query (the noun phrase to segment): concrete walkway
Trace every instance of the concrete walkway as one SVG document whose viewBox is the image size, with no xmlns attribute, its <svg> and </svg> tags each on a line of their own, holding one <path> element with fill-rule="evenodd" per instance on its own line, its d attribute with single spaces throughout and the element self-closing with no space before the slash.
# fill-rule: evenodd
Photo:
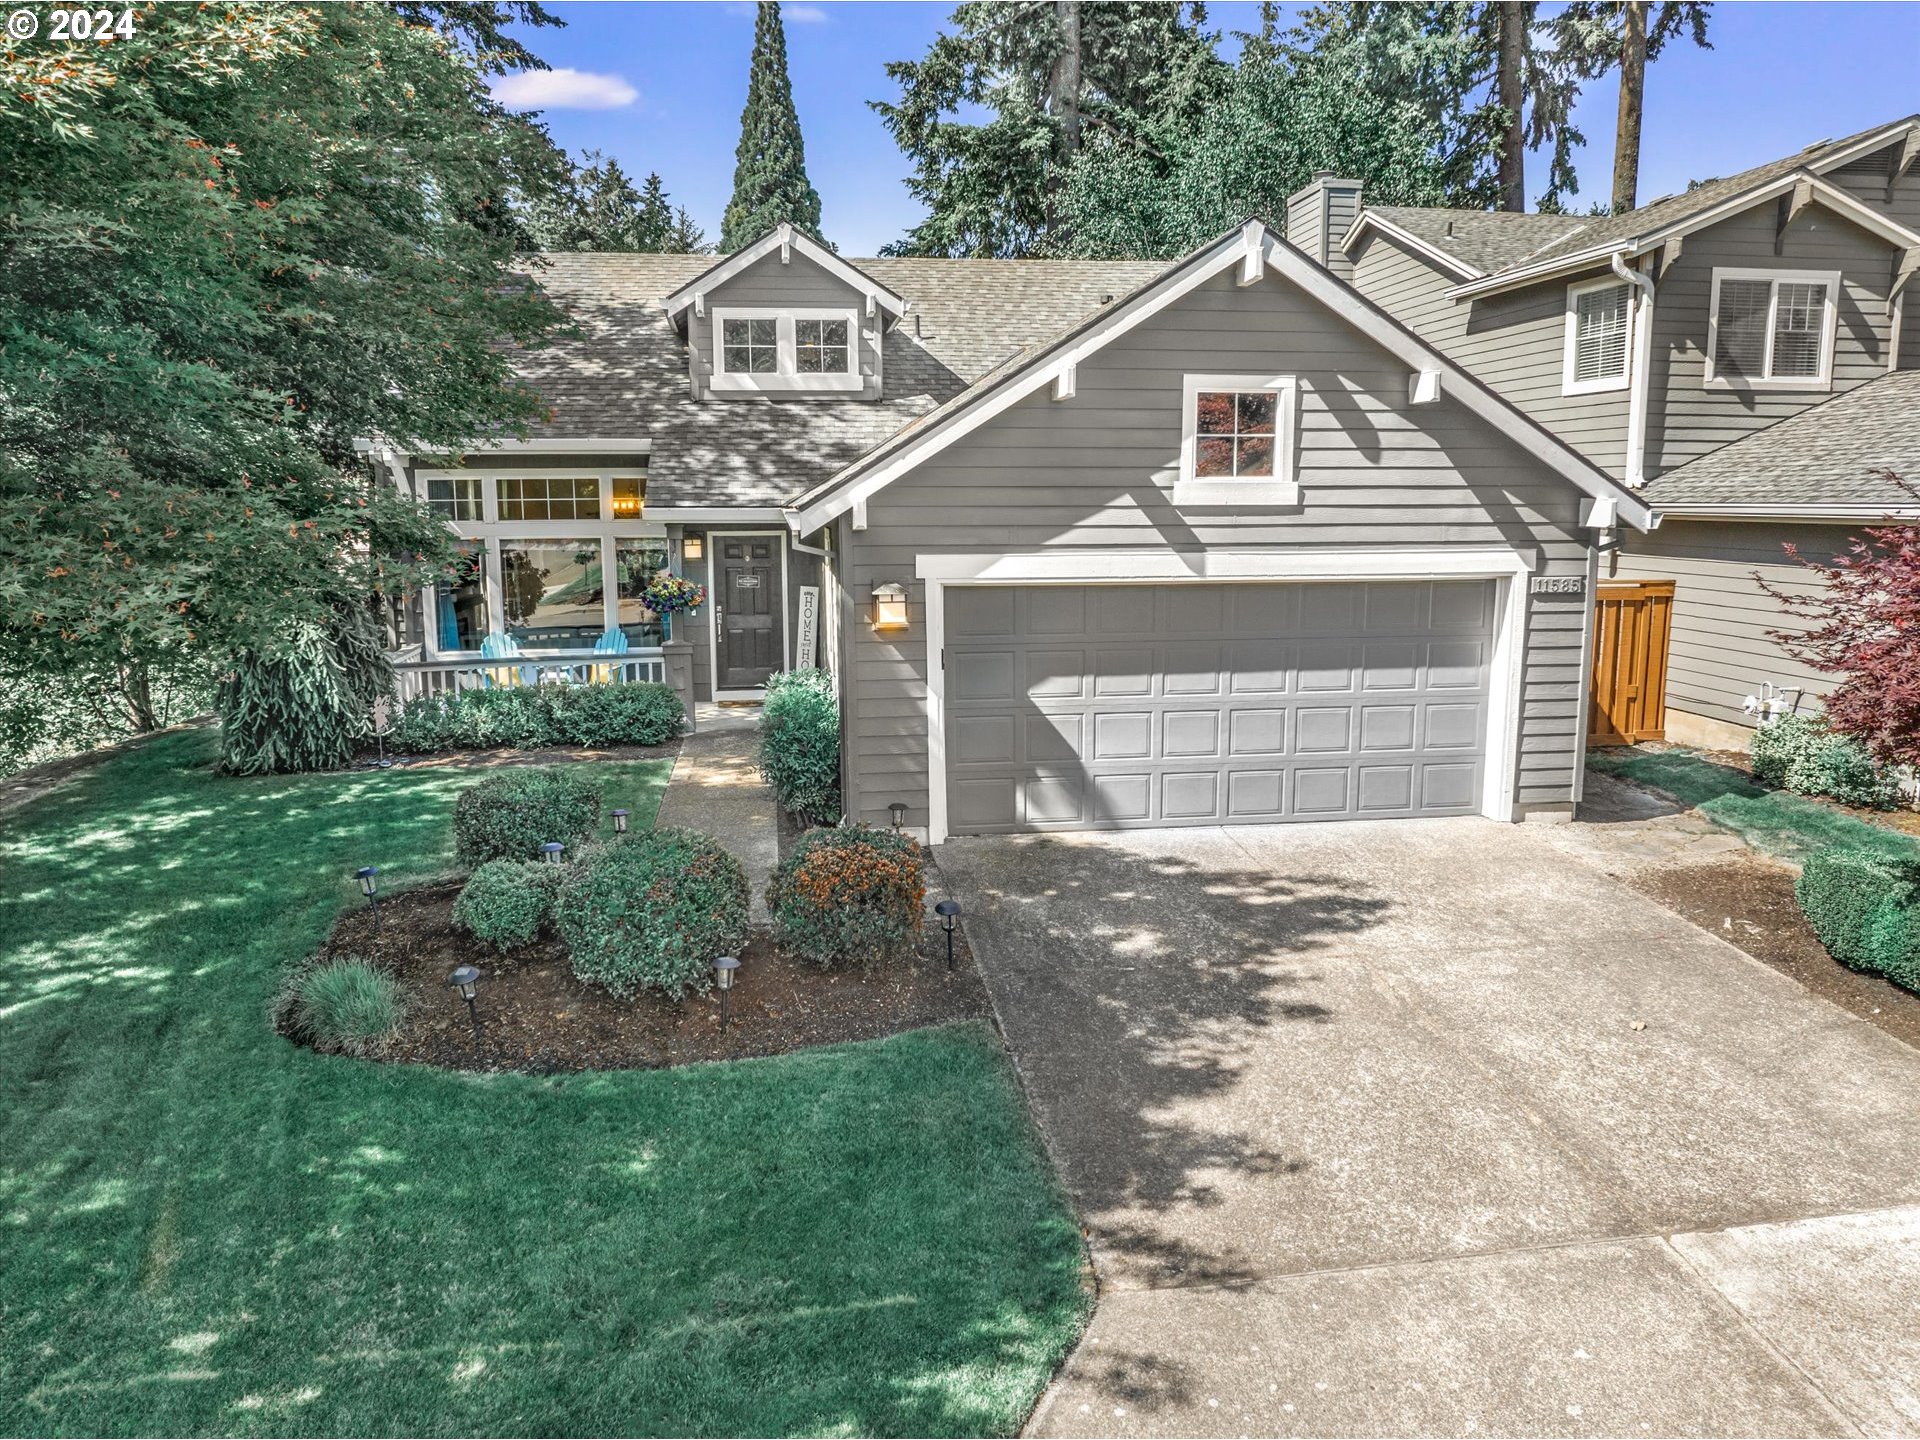
<svg viewBox="0 0 1920 1440">
<path fill-rule="evenodd" d="M 1102 1295 L 1088 1333 L 1032 1419 L 1037 1434 L 1920 1434 L 1920 1054 L 1632 892 L 1554 842 L 1560 829 L 1461 820 L 953 841 L 938 854 L 1044 1131 L 1088 1229 Z"/>
<path fill-rule="evenodd" d="M 768 923 L 764 892 L 778 862 L 776 809 L 772 793 L 762 780 L 757 768 L 759 705 L 698 705 L 695 733 L 684 740 L 655 823 L 682 826 L 712 835 L 742 862 L 751 890 L 751 921 L 756 927 Z"/>
</svg>

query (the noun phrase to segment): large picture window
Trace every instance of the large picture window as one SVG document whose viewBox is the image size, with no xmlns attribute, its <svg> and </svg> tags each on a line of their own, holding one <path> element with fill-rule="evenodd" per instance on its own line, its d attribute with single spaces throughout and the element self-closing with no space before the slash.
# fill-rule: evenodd
<svg viewBox="0 0 1920 1440">
<path fill-rule="evenodd" d="M 590 649 L 605 630 L 605 595 L 602 571 L 602 543 L 597 537 L 574 540 L 503 540 L 500 547 L 501 583 L 506 633 L 523 647 L 533 649 Z"/>
<path fill-rule="evenodd" d="M 1831 384 L 1831 360 L 1840 276 L 1830 272 L 1774 272 L 1738 269 L 1716 269 L 1713 278 L 1706 383 L 1744 388 L 1825 389 Z"/>
</svg>

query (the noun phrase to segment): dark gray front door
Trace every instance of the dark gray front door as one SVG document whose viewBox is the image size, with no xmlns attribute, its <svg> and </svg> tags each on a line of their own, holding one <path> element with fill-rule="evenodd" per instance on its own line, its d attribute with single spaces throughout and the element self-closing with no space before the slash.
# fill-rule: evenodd
<svg viewBox="0 0 1920 1440">
<path fill-rule="evenodd" d="M 716 659 L 717 689 L 746 690 L 761 686 L 782 663 L 784 608 L 781 602 L 779 538 L 774 536 L 721 536 L 714 537 L 718 556 L 718 589 L 716 617 L 719 650 Z"/>
<path fill-rule="evenodd" d="M 1486 745 L 1495 588 L 1491 581 L 1446 582 L 949 588 L 945 593 L 949 829 L 954 833 L 1252 823 L 1477 813 Z"/>
</svg>

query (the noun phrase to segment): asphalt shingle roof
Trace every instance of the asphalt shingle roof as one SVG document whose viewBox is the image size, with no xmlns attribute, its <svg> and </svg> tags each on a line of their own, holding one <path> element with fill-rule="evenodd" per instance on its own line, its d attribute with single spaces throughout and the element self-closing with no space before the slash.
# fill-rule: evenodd
<svg viewBox="0 0 1920 1440">
<path fill-rule="evenodd" d="M 1643 493 L 1656 508 L 1683 508 L 1689 505 L 1913 505 L 1912 499 L 1875 473 L 1890 470 L 1920 484 L 1920 369 L 1892 372 L 1683 465 L 1650 482 Z"/>
<path fill-rule="evenodd" d="M 536 280 L 569 314 L 582 333 L 516 359 L 517 371 L 540 390 L 552 406 L 552 420 L 531 430 L 531 438 L 652 437 L 647 486 L 649 506 L 776 506 L 811 488 L 959 393 L 1002 362 L 1102 309 L 1103 298 L 1123 294 L 1165 270 L 1161 262 L 1018 261 L 885 258 L 851 260 L 855 266 L 909 301 L 913 311 L 884 335 L 883 356 L 886 398 L 877 402 L 848 397 L 789 399 L 731 395 L 697 404 L 689 395 L 687 348 L 659 301 L 716 264 L 713 256 L 553 252 L 533 268 Z"/>
<path fill-rule="evenodd" d="M 1540 250 L 1584 229 L 1591 221 L 1572 215 L 1467 210 L 1430 207 L 1368 206 L 1367 212 L 1391 223 L 1424 242 L 1483 273 L 1492 273 L 1519 263 Z"/>
</svg>

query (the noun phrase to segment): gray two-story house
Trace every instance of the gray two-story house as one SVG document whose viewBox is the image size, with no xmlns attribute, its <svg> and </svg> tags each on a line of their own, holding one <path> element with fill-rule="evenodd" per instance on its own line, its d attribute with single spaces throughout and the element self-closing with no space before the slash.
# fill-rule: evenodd
<svg viewBox="0 0 1920 1440">
<path fill-rule="evenodd" d="M 1692 742 L 1742 745 L 1764 712 L 1806 707 L 1831 681 L 1788 657 L 1771 632 L 1796 627 L 1753 577 L 1796 591 L 1818 582 L 1784 553 L 1788 542 L 1821 561 L 1842 552 L 1862 521 L 1915 508 L 1912 498 L 1880 478 L 1888 469 L 1920 481 L 1920 313 L 1908 318 L 1906 296 L 1920 262 L 1920 117 L 1907 117 L 1606 218 L 1367 206 L 1359 183 L 1325 175 L 1291 199 L 1287 227 L 1294 243 L 1656 508 L 1663 523 L 1608 540 L 1604 576 L 1672 583 L 1671 636 L 1666 661 L 1666 734 Z"/>
</svg>

